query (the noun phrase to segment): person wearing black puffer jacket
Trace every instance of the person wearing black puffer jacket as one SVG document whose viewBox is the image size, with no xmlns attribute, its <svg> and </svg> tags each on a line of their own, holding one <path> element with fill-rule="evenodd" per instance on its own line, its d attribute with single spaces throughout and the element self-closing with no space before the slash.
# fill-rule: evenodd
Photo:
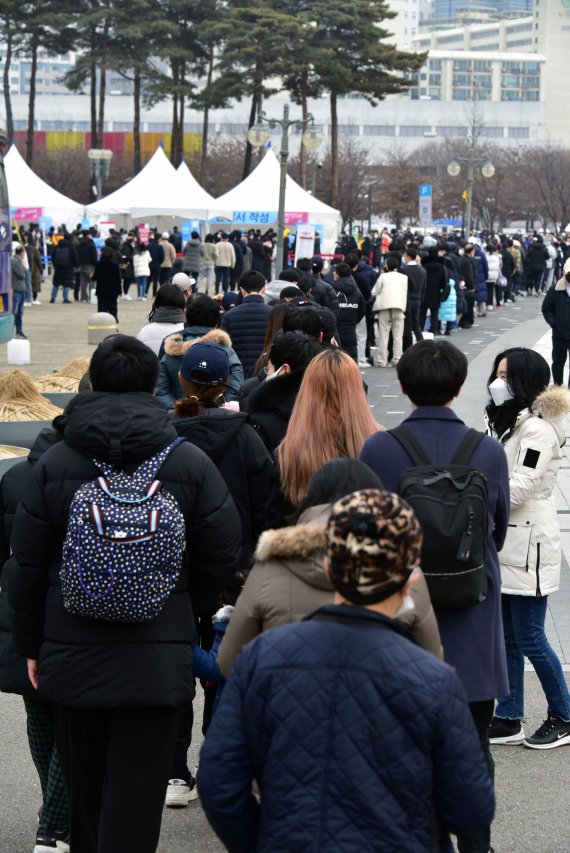
<svg viewBox="0 0 570 853">
<path fill-rule="evenodd" d="M 292 331 L 277 335 L 270 349 L 267 378 L 254 390 L 248 395 L 242 406 L 250 415 L 250 423 L 260 436 L 272 455 L 285 435 L 290 418 L 307 365 L 322 349 L 318 342 L 300 331 Z"/>
<path fill-rule="evenodd" d="M 225 312 L 222 318 L 221 328 L 229 334 L 234 348 L 243 367 L 246 378 L 254 367 L 256 362 L 263 350 L 268 319 L 272 308 L 264 302 L 263 295 L 266 281 L 261 273 L 253 269 L 240 276 L 239 285 L 243 298 L 242 304 L 236 306 L 230 311 Z"/>
<path fill-rule="evenodd" d="M 71 848 L 77 851 L 115 853 L 154 853 L 158 844 L 165 791 L 181 713 L 193 700 L 192 646 L 196 633 L 192 609 L 226 586 L 236 572 L 241 551 L 241 526 L 235 505 L 219 472 L 204 453 L 187 441 L 174 448 L 158 472 L 164 489 L 176 499 L 186 525 L 186 546 L 178 581 L 156 617 L 143 623 L 99 621 L 69 613 L 64 607 L 60 575 L 70 503 L 77 489 L 101 475 L 92 459 L 109 463 L 130 473 L 179 438 L 166 410 L 153 396 L 159 362 L 147 346 L 133 338 L 117 334 L 98 346 L 90 362 L 91 394 L 78 395 L 67 408 L 62 441 L 42 455 L 14 519 L 12 550 L 18 565 L 10 580 L 9 590 L 15 650 L 28 660 L 29 679 L 55 707 L 56 742 L 70 798 L 71 818 Z"/>
<path fill-rule="evenodd" d="M 440 303 L 446 299 L 445 293 L 448 283 L 449 276 L 445 264 L 444 258 L 439 256 L 437 246 L 429 246 L 427 257 L 423 259 L 422 264 L 427 273 L 425 296 L 420 308 L 420 326 L 423 331 L 428 311 L 430 315 L 430 331 L 436 336 L 439 332 L 439 324 L 438 317 Z"/>
<path fill-rule="evenodd" d="M 8 602 L 8 592 L 11 573 L 18 569 L 10 550 L 10 541 L 14 517 L 19 503 L 32 476 L 36 464 L 46 450 L 52 447 L 60 438 L 57 428 L 59 417 L 54 420 L 53 428 L 43 429 L 39 434 L 26 459 L 13 465 L 4 475 L 0 483 L 0 690 L 22 696 L 26 715 L 26 727 L 30 752 L 39 778 L 42 796 L 42 806 L 39 813 L 34 852 L 50 849 L 68 850 L 67 842 L 69 834 L 69 811 L 67 795 L 55 743 L 53 706 L 36 691 L 28 678 L 26 661 L 16 655 L 13 643 L 10 608 Z"/>
<path fill-rule="evenodd" d="M 337 327 L 341 345 L 343 350 L 358 362 L 356 326 L 365 315 L 365 302 L 361 292 L 352 277 L 350 267 L 345 263 L 339 263 L 334 270 L 334 285 L 339 301 L 339 312 L 337 318 Z"/>
</svg>

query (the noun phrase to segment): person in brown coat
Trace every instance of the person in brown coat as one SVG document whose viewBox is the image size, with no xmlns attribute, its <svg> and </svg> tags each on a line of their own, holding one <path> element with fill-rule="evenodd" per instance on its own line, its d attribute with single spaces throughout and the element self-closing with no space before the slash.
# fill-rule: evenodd
<svg viewBox="0 0 570 853">
<path fill-rule="evenodd" d="M 331 508 L 336 501 L 356 490 L 370 488 L 382 488 L 380 481 L 367 465 L 351 458 L 340 458 L 327 463 L 310 480 L 306 495 L 300 507 L 297 524 L 275 530 L 267 530 L 260 536 L 255 555 L 255 562 L 238 600 L 218 654 L 218 666 L 227 679 L 242 648 L 264 630 L 300 621 L 308 612 L 333 602 L 334 589 L 323 569 L 323 560 L 326 538 L 326 528 Z M 409 591 L 415 607 L 397 616 L 412 632 L 421 645 L 442 660 L 443 649 L 424 574 L 417 570 L 418 578 Z"/>
</svg>

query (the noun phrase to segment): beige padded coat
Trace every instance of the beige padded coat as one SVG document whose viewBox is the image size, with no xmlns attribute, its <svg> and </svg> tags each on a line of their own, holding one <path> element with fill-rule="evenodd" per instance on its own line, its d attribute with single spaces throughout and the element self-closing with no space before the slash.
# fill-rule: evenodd
<svg viewBox="0 0 570 853">
<path fill-rule="evenodd" d="M 326 525 L 330 511 L 330 505 L 321 505 L 306 510 L 301 516 L 297 525 L 276 530 L 265 531 L 260 537 L 255 556 L 255 563 L 247 579 L 219 650 L 218 663 L 222 674 L 227 678 L 241 649 L 264 630 L 300 621 L 310 611 L 333 602 L 334 590 L 323 570 Z M 401 620 L 413 633 L 420 644 L 439 658 L 444 659 L 437 623 L 424 576 L 420 571 L 419 580 L 412 586 L 411 595 L 414 601 L 414 610 L 404 615 Z"/>
</svg>

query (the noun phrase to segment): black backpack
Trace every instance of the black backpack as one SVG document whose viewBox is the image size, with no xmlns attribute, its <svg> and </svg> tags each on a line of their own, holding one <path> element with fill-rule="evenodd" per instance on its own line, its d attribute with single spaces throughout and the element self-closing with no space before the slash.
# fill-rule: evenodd
<svg viewBox="0 0 570 853">
<path fill-rule="evenodd" d="M 65 267 L 68 265 L 70 257 L 69 248 L 67 247 L 58 246 L 55 251 L 53 261 L 54 267 Z"/>
<path fill-rule="evenodd" d="M 431 462 L 419 442 L 404 426 L 389 431 L 410 457 L 415 466 L 403 471 L 400 477 L 398 492 L 414 510 L 423 531 L 421 567 L 425 575 L 434 609 L 441 611 L 455 611 L 473 606 L 486 598 L 486 562 L 488 538 L 488 495 L 487 480 L 483 474 L 469 465 L 469 460 L 485 435 L 473 429 L 469 430 L 449 464 L 436 464 Z"/>
</svg>

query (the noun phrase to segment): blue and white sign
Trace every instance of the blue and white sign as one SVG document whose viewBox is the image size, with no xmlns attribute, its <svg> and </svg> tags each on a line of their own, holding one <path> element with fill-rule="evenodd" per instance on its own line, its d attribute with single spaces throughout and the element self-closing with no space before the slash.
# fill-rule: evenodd
<svg viewBox="0 0 570 853">
<path fill-rule="evenodd" d="M 425 228 L 431 227 L 432 223 L 432 186 L 430 185 L 423 184 L 419 186 L 419 218 L 421 226 Z"/>
<path fill-rule="evenodd" d="M 235 223 L 252 225 L 256 224 L 263 225 L 273 224 L 277 219 L 277 211 L 242 211 L 234 211 L 233 222 Z"/>
<path fill-rule="evenodd" d="M 192 227 L 192 221 L 181 221 L 181 228 L 182 240 L 184 244 L 191 239 L 191 234 L 192 230 L 197 230 Z"/>
<path fill-rule="evenodd" d="M 44 231 L 48 232 L 53 223 L 52 217 L 43 216 L 39 218 L 39 228 Z"/>
</svg>

